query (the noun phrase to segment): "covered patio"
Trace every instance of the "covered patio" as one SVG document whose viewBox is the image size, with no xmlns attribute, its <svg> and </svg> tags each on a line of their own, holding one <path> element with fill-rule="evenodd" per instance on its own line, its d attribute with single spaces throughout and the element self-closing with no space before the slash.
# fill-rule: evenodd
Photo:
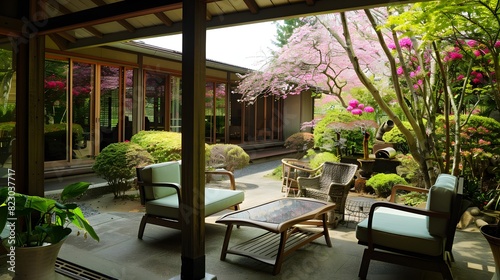
<svg viewBox="0 0 500 280">
<path fill-rule="evenodd" d="M 337 1 L 327 0 L 238 0 L 205 1 L 177 0 L 109 1 L 105 0 L 77 1 L 52 0 L 46 1 L 16 0 L 1 2 L 0 7 L 0 42 L 13 50 L 16 75 L 16 139 L 13 150 L 13 163 L 17 192 L 33 195 L 44 196 L 44 114 L 43 110 L 45 41 L 48 36 L 62 50 L 67 50 L 107 44 L 120 41 L 179 33 L 183 34 L 182 88 L 183 96 L 182 115 L 183 119 L 182 136 L 183 147 L 182 192 L 185 207 L 197 209 L 182 226 L 182 247 L 179 243 L 181 232 L 173 231 L 165 235 L 165 230 L 153 231 L 149 240 L 140 241 L 135 238 L 135 220 L 140 218 L 140 213 L 110 214 L 95 217 L 93 222 L 102 239 L 101 243 L 91 243 L 80 246 L 69 239 L 67 248 L 74 244 L 75 248 L 61 251 L 61 258 L 75 254 L 83 266 L 115 275 L 121 279 L 163 279 L 181 275 L 183 279 L 203 279 L 206 271 L 222 279 L 243 278 L 251 279 L 268 277 L 265 270 L 255 270 L 255 263 L 235 265 L 229 262 L 219 262 L 218 256 L 224 228 L 219 225 L 205 224 L 203 204 L 204 172 L 204 109 L 202 100 L 205 86 L 205 37 L 207 29 L 231 26 L 270 20 L 394 4 L 394 1 L 374 0 Z M 311 246 L 285 263 L 288 275 L 282 274 L 282 278 L 329 278 L 333 275 L 338 275 L 340 279 L 355 279 L 362 248 L 358 246 L 348 233 L 332 232 L 334 247 L 329 250 L 320 245 Z M 476 239 L 468 239 L 469 233 L 459 233 L 455 242 L 458 251 L 462 246 L 460 240 L 467 240 L 463 244 L 463 253 L 456 253 L 457 264 L 454 269 L 459 279 L 471 279 L 482 273 L 491 276 L 491 257 L 478 254 L 490 254 L 486 245 L 476 232 Z M 433 279 L 412 270 L 386 270 L 380 265 L 379 279 L 400 278 Z M 469 264 L 479 266 L 479 270 L 468 268 Z M 112 261 L 103 255 L 117 257 Z M 147 257 L 149 267 L 142 262 Z M 231 261 L 238 262 L 237 258 L 230 257 Z M 312 264 L 323 264 L 316 268 Z M 397 1 L 403 3 L 413 1 Z"/>
</svg>

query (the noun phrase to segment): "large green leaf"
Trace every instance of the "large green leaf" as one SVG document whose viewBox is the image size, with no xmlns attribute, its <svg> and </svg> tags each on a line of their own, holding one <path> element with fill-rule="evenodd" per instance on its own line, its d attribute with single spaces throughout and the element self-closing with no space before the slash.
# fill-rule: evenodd
<svg viewBox="0 0 500 280">
<path fill-rule="evenodd" d="M 86 182 L 79 182 L 68 185 L 64 188 L 61 194 L 61 199 L 63 202 L 69 199 L 75 198 L 81 195 L 87 190 L 90 185 L 90 183 Z"/>
<path fill-rule="evenodd" d="M 73 217 L 73 224 L 80 228 L 83 228 L 94 240 L 98 241 L 100 240 L 97 234 L 93 228 L 84 217 L 83 213 L 80 208 L 77 208 L 73 210 L 73 214 L 75 214 Z"/>
</svg>

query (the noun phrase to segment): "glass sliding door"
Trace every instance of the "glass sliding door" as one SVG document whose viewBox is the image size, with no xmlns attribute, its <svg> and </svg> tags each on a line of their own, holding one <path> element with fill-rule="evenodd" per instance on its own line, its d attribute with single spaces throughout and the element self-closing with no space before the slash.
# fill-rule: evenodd
<svg viewBox="0 0 500 280">
<path fill-rule="evenodd" d="M 9 49 L 4 49 L 2 45 L 0 48 L 0 82 L 2 86 L 0 89 L 0 98 L 1 102 L 0 107 L 0 165 L 2 168 L 2 176 L 7 173 L 7 168 L 12 168 L 12 146 L 15 140 L 16 108 L 15 75 L 15 71 L 13 65 L 13 52 Z"/>
<path fill-rule="evenodd" d="M 158 73 L 146 72 L 145 77 L 146 84 L 145 97 L 145 130 L 166 130 L 165 123 L 165 115 L 166 117 L 165 108 L 165 92 L 167 88 L 167 74 Z"/>
<path fill-rule="evenodd" d="M 124 135 L 123 140 L 127 140 L 130 141 L 133 133 L 133 109 L 134 103 L 133 105 L 134 97 L 133 99 L 134 91 L 134 73 L 133 69 L 125 69 L 125 84 L 124 107 Z"/>
<path fill-rule="evenodd" d="M 99 120 L 100 130 L 100 151 L 110 144 L 118 142 L 121 129 L 119 125 L 120 94 L 120 67 L 106 66 L 100 66 L 100 116 Z"/>
<path fill-rule="evenodd" d="M 214 143 L 214 130 L 215 126 L 214 107 L 214 84 L 210 82 L 206 82 L 205 97 L 205 142 L 208 143 Z"/>
<path fill-rule="evenodd" d="M 73 131 L 75 132 L 81 131 L 81 136 L 80 133 L 73 134 L 73 160 L 77 160 L 92 159 L 95 155 L 95 127 L 94 122 L 95 116 L 94 111 L 95 85 L 94 87 L 95 75 L 95 65 L 82 62 L 72 62 L 72 117 Z"/>
<path fill-rule="evenodd" d="M 69 128 L 68 121 L 68 96 L 67 92 L 68 70 L 69 65 L 68 61 L 60 60 L 46 60 L 45 65 L 44 97 L 44 113 L 45 117 L 44 134 L 44 147 L 45 161 L 51 161 L 68 160 L 69 140 L 67 132 Z"/>
<path fill-rule="evenodd" d="M 217 143 L 225 143 L 225 139 L 226 139 L 225 135 L 226 119 L 226 95 L 227 97 L 226 84 L 224 83 L 216 83 L 214 100 L 215 104 L 215 130 L 216 134 L 215 135 Z"/>
<path fill-rule="evenodd" d="M 182 119 L 181 115 L 182 105 L 182 82 L 181 77 L 171 76 L 171 81 L 170 106 L 170 131 L 177 132 L 182 132 Z"/>
</svg>

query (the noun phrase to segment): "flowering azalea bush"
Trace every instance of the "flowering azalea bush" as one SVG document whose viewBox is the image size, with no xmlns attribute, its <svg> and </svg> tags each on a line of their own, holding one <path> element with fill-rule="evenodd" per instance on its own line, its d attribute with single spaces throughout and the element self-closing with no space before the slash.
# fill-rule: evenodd
<svg viewBox="0 0 500 280">
<path fill-rule="evenodd" d="M 349 106 L 345 109 L 350 112 L 354 115 L 362 115 L 363 113 L 364 112 L 369 113 L 373 113 L 374 112 L 374 108 L 370 106 L 366 106 L 358 101 L 357 99 L 353 99 L 348 102 Z"/>
</svg>

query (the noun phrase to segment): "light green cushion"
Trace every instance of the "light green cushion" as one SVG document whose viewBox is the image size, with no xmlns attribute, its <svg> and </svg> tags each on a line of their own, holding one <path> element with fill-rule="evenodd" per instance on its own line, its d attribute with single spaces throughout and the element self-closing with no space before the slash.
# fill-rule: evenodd
<svg viewBox="0 0 500 280">
<path fill-rule="evenodd" d="M 431 188 L 429 192 L 426 209 L 428 210 L 445 213 L 451 213 L 452 208 L 453 200 L 455 193 L 456 177 L 448 174 L 440 174 L 435 183 Z M 427 217 L 427 224 L 426 226 L 431 234 L 443 237 L 447 236 L 446 235 L 447 222 L 445 219 L 432 217 Z"/>
<path fill-rule="evenodd" d="M 221 189 L 205 188 L 205 217 L 221 211 L 234 205 L 242 203 L 244 199 L 244 191 L 237 191 Z M 175 194 L 155 200 L 149 201 L 146 204 L 146 213 L 163 217 L 175 220 L 179 219 L 178 199 Z M 184 209 L 185 213 L 189 213 Z"/>
<path fill-rule="evenodd" d="M 141 170 L 141 178 L 144 183 L 175 183 L 180 184 L 181 180 L 180 167 L 180 163 L 177 161 L 172 161 L 149 165 L 145 167 Z M 145 187 L 145 196 L 147 200 L 155 199 L 159 199 L 176 193 L 176 190 L 173 188 L 157 187 Z"/>
<path fill-rule="evenodd" d="M 374 243 L 382 246 L 434 256 L 438 256 L 442 253 L 444 245 L 444 239 L 430 234 L 427 229 L 427 219 L 423 216 L 394 209 L 384 208 L 378 208 L 374 213 L 372 228 L 373 238 Z M 365 219 L 357 225 L 356 234 L 357 239 L 366 243 L 368 242 L 368 219 Z"/>
</svg>

